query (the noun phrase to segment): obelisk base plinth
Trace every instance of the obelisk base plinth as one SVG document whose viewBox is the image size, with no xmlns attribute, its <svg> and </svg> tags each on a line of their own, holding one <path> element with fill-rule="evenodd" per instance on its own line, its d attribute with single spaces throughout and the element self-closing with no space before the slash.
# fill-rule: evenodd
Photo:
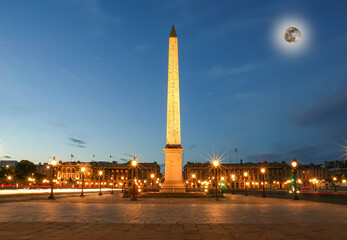
<svg viewBox="0 0 347 240">
<path fill-rule="evenodd" d="M 167 193 L 180 193 L 185 192 L 185 186 L 183 182 L 182 175 L 182 154 L 184 150 L 183 148 L 168 148 L 168 147 L 163 149 L 165 154 L 165 181 L 163 184 L 162 188 L 162 192 Z"/>
</svg>

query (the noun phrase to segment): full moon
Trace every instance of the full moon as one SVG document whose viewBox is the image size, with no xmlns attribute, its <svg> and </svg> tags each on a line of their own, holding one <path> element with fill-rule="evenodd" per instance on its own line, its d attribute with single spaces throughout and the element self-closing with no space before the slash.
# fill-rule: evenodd
<svg viewBox="0 0 347 240">
<path fill-rule="evenodd" d="M 301 33 L 298 28 L 294 27 L 290 27 L 285 31 L 284 38 L 285 40 L 290 43 L 296 43 L 301 37 Z"/>
<path fill-rule="evenodd" d="M 282 16 L 275 21 L 273 27 L 271 36 L 273 40 L 272 42 L 277 49 L 278 50 L 287 56 L 297 56 L 307 51 L 310 47 L 310 40 L 312 37 L 311 29 L 308 22 L 298 16 Z"/>
</svg>

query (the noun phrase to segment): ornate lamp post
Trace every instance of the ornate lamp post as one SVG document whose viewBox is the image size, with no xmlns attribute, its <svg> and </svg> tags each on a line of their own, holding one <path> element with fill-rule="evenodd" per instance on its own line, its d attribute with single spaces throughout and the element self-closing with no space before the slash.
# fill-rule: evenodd
<svg viewBox="0 0 347 240">
<path fill-rule="evenodd" d="M 122 183 L 122 189 L 121 191 L 123 194 L 124 190 L 124 176 L 121 177 Z"/>
<path fill-rule="evenodd" d="M 248 174 L 247 172 L 244 172 L 244 178 L 245 192 L 245 196 L 248 196 L 247 189 L 247 180 L 246 182 Z"/>
<path fill-rule="evenodd" d="M 333 177 L 334 187 L 334 191 L 337 192 L 337 186 L 336 185 L 337 177 Z"/>
<path fill-rule="evenodd" d="M 134 158 L 131 162 L 132 170 L 132 195 L 131 199 L 132 201 L 136 201 L 137 200 L 135 192 L 135 185 L 134 172 L 135 168 L 137 165 L 137 161 L 135 157 Z"/>
<path fill-rule="evenodd" d="M 156 176 L 152 173 L 150 176 L 151 178 L 152 188 L 153 186 L 153 180 L 155 177 Z"/>
<path fill-rule="evenodd" d="M 54 156 L 53 159 L 51 161 L 51 166 L 52 164 L 51 171 L 51 192 L 49 197 L 47 198 L 50 199 L 54 200 L 55 198 L 53 192 L 53 183 L 54 185 L 53 181 L 54 175 L 55 166 L 57 165 L 57 161 L 56 160 Z"/>
<path fill-rule="evenodd" d="M 262 179 L 263 186 L 262 187 L 262 197 L 265 198 L 266 198 L 265 189 L 265 172 L 266 172 L 265 168 L 261 168 L 261 172 L 263 176 Z"/>
<path fill-rule="evenodd" d="M 193 172 L 192 176 L 193 182 L 193 191 L 194 193 L 195 184 L 195 180 L 196 176 Z"/>
<path fill-rule="evenodd" d="M 84 177 L 86 168 L 84 167 L 81 168 L 82 176 L 82 185 L 80 197 L 84 197 L 83 189 L 84 187 Z"/>
<path fill-rule="evenodd" d="M 111 178 L 112 182 L 112 187 L 111 194 L 114 194 L 114 181 L 113 174 Z"/>
<path fill-rule="evenodd" d="M 232 181 L 232 194 L 235 194 L 235 175 L 233 174 L 231 175 Z"/>
<path fill-rule="evenodd" d="M 297 195 L 297 191 L 296 176 L 296 171 L 298 164 L 297 160 L 295 159 L 293 159 L 291 163 L 291 165 L 293 169 L 292 171 L 293 171 L 294 187 L 294 195 L 293 200 L 299 200 L 299 197 Z"/>
<path fill-rule="evenodd" d="M 215 173 L 215 199 L 216 201 L 220 200 L 218 198 L 218 192 L 217 194 L 218 188 L 217 173 L 219 165 L 219 161 L 215 158 L 213 162 L 214 169 Z"/>
<path fill-rule="evenodd" d="M 103 173 L 103 171 L 101 170 L 98 172 L 99 176 L 99 182 L 100 188 L 98 196 L 99 194 L 101 196 L 102 195 L 101 188 L 101 181 Z"/>
</svg>

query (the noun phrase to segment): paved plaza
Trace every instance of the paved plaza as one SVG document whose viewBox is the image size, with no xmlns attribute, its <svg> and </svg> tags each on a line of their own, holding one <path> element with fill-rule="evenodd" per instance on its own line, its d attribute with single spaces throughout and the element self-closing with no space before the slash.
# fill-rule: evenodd
<svg viewBox="0 0 347 240">
<path fill-rule="evenodd" d="M 302 201 L 295 201 L 286 199 L 262 198 L 253 196 L 227 195 L 225 199 L 218 201 L 211 199 L 140 199 L 136 202 L 121 198 L 121 194 L 118 191 L 115 195 L 107 194 L 99 196 L 94 193 L 88 193 L 85 198 L 81 198 L 77 195 L 71 196 L 57 196 L 55 201 L 46 200 L 44 196 L 38 196 L 34 199 L 24 197 L 23 201 L 2 199 L 0 206 L 0 239 L 145 239 L 288 239 L 347 239 L 347 206 L 343 205 Z"/>
</svg>

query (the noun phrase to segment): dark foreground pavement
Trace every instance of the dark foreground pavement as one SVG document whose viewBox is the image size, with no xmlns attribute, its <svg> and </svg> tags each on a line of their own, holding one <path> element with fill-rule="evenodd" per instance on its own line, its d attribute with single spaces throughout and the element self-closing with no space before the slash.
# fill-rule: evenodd
<svg viewBox="0 0 347 240">
<path fill-rule="evenodd" d="M 76 196 L 58 198 L 54 201 L 44 200 L 17 201 L 1 202 L 0 207 L 0 239 L 144 239 L 277 239 L 347 239 L 347 207 L 343 205 L 322 203 L 306 201 L 295 201 L 286 199 L 268 198 L 264 199 L 259 197 L 227 194 L 225 199 L 218 201 L 211 199 L 140 199 L 136 203 L 121 197 L 121 193 L 100 195 L 88 194 L 84 199 Z"/>
<path fill-rule="evenodd" d="M 319 202 L 326 203 L 338 204 L 347 205 L 347 194 L 344 192 L 301 192 L 297 194 L 300 200 Z M 288 193 L 288 191 L 266 191 L 266 196 L 270 198 L 272 198 L 293 199 L 294 193 Z M 248 195 L 253 196 L 261 197 L 263 192 L 259 191 L 248 191 Z M 237 191 L 236 194 L 243 195 L 244 195 L 244 191 Z"/>
</svg>

